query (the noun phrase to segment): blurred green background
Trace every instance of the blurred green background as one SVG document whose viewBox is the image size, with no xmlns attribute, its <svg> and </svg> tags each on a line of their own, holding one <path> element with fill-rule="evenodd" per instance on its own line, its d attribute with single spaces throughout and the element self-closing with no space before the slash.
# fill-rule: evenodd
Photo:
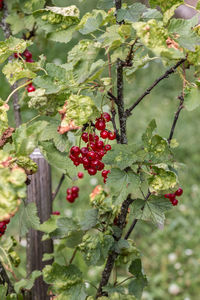
<svg viewBox="0 0 200 300">
<path fill-rule="evenodd" d="M 165 228 L 160 229 L 141 221 L 137 225 L 132 235 L 133 240 L 141 251 L 143 259 L 143 267 L 150 283 L 143 295 L 143 299 L 152 300 L 166 300 L 170 299 L 183 300 L 198 300 L 200 292 L 200 233 L 200 187 L 199 183 L 200 177 L 200 156 L 199 129 L 200 109 L 190 112 L 182 111 L 175 133 L 179 146 L 175 151 L 177 160 L 183 164 L 180 170 L 180 182 L 184 192 L 180 200 L 180 204 L 168 213 Z M 177 97 L 180 93 L 181 83 L 178 74 L 171 76 L 156 87 L 152 93 L 144 99 L 142 103 L 136 108 L 128 123 L 128 132 L 129 140 L 136 142 L 140 139 L 149 121 L 155 118 L 158 126 L 158 133 L 167 138 L 178 103 Z M 54 210 L 60 210 L 62 215 L 73 216 L 79 216 L 89 205 L 89 195 L 95 186 L 102 183 L 102 179 L 98 176 L 90 177 L 86 173 L 84 179 L 75 182 L 80 188 L 80 197 L 73 205 L 65 201 L 66 189 L 71 186 L 71 182 L 66 179 L 54 203 Z M 138 71 L 132 83 L 126 83 L 125 94 L 126 104 L 132 103 L 151 83 L 163 73 L 165 69 L 159 61 L 154 61 L 148 67 Z M 46 40 L 41 32 L 30 48 L 35 58 L 43 52 L 49 62 L 65 63 L 68 51 L 81 37 L 76 33 L 72 42 L 66 45 L 52 43 Z M 23 268 L 25 264 L 25 240 L 22 239 L 19 249 L 22 260 L 21 267 L 15 272 L 19 277 L 26 274 Z M 4 77 L 0 74 L 0 94 L 4 100 L 9 94 L 10 88 Z M 87 8 L 84 2 L 79 5 L 82 15 L 90 6 L 91 10 L 96 7 L 97 0 L 87 1 Z M 94 280 L 95 276 L 98 283 L 99 267 L 94 267 L 86 275 L 89 280 Z M 18 238 L 17 228 L 14 219 L 9 226 L 6 235 L 13 234 Z M 22 110 L 24 120 L 30 119 L 33 115 L 24 106 Z M 56 188 L 60 175 L 53 169 L 53 188 Z M 83 271 L 85 267 L 82 258 L 78 255 L 76 259 L 80 261 Z M 12 111 L 10 117 L 10 125 L 14 124 Z M 0 31 L 0 40 L 4 39 Z M 188 76 L 193 73 L 190 69 Z M 77 172 L 83 170 L 78 167 Z M 62 1 L 68 4 L 70 1 Z M 74 5 L 79 1 L 73 1 Z"/>
</svg>

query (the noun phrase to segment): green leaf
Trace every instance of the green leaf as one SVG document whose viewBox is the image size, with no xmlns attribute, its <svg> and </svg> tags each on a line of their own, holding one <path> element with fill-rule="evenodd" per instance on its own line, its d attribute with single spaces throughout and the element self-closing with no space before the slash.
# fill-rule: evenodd
<svg viewBox="0 0 200 300">
<path fill-rule="evenodd" d="M 139 277 L 142 273 L 142 266 L 141 259 L 136 259 L 132 261 L 130 266 L 129 267 L 129 272 L 135 276 L 135 277 Z"/>
<path fill-rule="evenodd" d="M 44 280 L 47 284 L 51 284 L 51 289 L 54 294 L 59 294 L 60 299 L 81 300 L 85 300 L 86 296 L 84 282 L 83 284 L 82 274 L 80 271 L 76 266 L 72 265 L 66 266 L 62 266 L 54 262 L 52 265 L 47 265 L 43 270 L 43 276 Z"/>
<path fill-rule="evenodd" d="M 91 13 L 91 17 L 87 17 L 86 21 L 84 23 L 82 27 L 81 24 L 82 26 L 81 22 L 82 23 L 81 21 L 78 27 L 79 29 L 80 27 L 79 31 L 81 34 L 85 35 L 95 31 L 99 28 L 102 23 L 103 20 L 102 15 L 100 12 L 99 13 L 93 16 L 92 15 Z"/>
<path fill-rule="evenodd" d="M 39 76 L 34 79 L 33 82 L 36 86 L 40 88 L 45 89 L 45 94 L 51 94 L 56 93 L 60 91 L 60 87 L 54 83 L 53 79 L 46 75 L 42 75 L 44 76 Z"/>
<path fill-rule="evenodd" d="M 32 42 L 30 41 L 26 41 L 23 39 L 19 39 L 11 36 L 12 37 L 8 37 L 10 38 L 4 41 L 0 41 L 0 63 L 2 63 L 11 55 L 16 52 L 16 53 L 20 53 L 24 52 L 26 48 L 32 44 Z"/>
<path fill-rule="evenodd" d="M 53 142 L 47 141 L 43 142 L 40 142 L 40 147 L 41 151 L 49 163 L 51 165 L 58 170 L 63 173 L 66 174 L 71 178 L 75 177 L 77 174 L 77 172 L 72 161 L 67 157 L 66 153 L 62 153 L 59 151 L 57 149 L 54 145 Z"/>
<path fill-rule="evenodd" d="M 7 111 L 9 110 L 9 106 L 3 101 L 1 99 L 0 97 L 0 138 L 2 135 L 9 126 L 8 124 L 8 120 Z"/>
<path fill-rule="evenodd" d="M 61 30 L 57 32 L 52 32 L 48 34 L 48 38 L 53 41 L 56 42 L 63 43 L 67 43 L 71 41 L 73 34 L 76 30 L 76 26 L 71 26 L 65 30 Z"/>
<path fill-rule="evenodd" d="M 57 223 L 56 225 L 57 217 L 58 216 L 51 215 L 49 219 L 41 224 L 39 225 L 38 230 L 39 230 L 45 233 L 50 233 L 56 230 L 57 228 Z"/>
<path fill-rule="evenodd" d="M 134 144 L 126 145 L 114 144 L 116 145 L 113 145 L 111 150 L 104 156 L 103 161 L 105 164 L 114 165 L 114 166 L 119 168 L 122 170 L 132 165 L 133 163 L 133 162 L 137 161 L 137 156 L 134 152 L 136 147 L 138 148 L 139 147 Z"/>
<path fill-rule="evenodd" d="M 194 87 L 194 86 L 186 90 L 185 96 L 184 99 L 184 106 L 188 111 L 192 111 L 197 108 L 200 104 L 199 96 L 200 94 L 200 89 L 198 87 Z"/>
<path fill-rule="evenodd" d="M 148 8 L 144 5 L 140 3 L 134 3 L 133 5 L 129 6 L 126 8 L 119 9 L 117 13 L 117 21 L 120 22 L 123 20 L 125 21 L 136 22 L 140 19 L 142 15 L 147 9 Z"/>
<path fill-rule="evenodd" d="M 113 0 L 99 0 L 97 6 L 98 9 L 101 9 L 108 10 L 114 6 Z"/>
<path fill-rule="evenodd" d="M 180 19 L 173 19 L 171 20 L 168 28 L 169 32 L 175 34 L 173 35 L 178 35 L 178 38 L 176 39 L 178 42 L 180 46 L 192 51 L 195 51 L 195 47 L 198 45 L 200 45 L 200 37 L 194 32 L 193 27 L 197 25 L 198 23 L 198 18 L 199 17 L 195 16 L 194 17 L 188 20 Z"/>
<path fill-rule="evenodd" d="M 0 299 L 6 299 L 7 289 L 7 284 L 3 285 L 0 285 Z"/>
<path fill-rule="evenodd" d="M 35 203 L 31 202 L 32 203 L 25 204 L 23 203 L 20 208 L 19 214 L 20 230 L 20 235 L 24 236 L 28 231 L 31 228 L 38 230 L 40 223 L 39 218 L 37 214 L 37 208 Z"/>
<path fill-rule="evenodd" d="M 136 219 L 140 219 L 146 221 L 150 221 L 155 224 L 164 224 L 165 216 L 165 212 L 171 209 L 172 205 L 169 200 L 163 198 L 155 197 L 150 197 L 152 198 L 146 201 L 139 199 L 135 200 L 132 205 L 133 209 L 133 214 Z"/>
<path fill-rule="evenodd" d="M 175 173 L 171 171 L 167 170 L 161 166 L 162 167 L 159 167 L 153 166 L 152 169 L 154 173 L 148 180 L 150 192 L 162 192 L 166 191 L 170 189 L 174 189 L 177 184 L 177 177 Z"/>
<path fill-rule="evenodd" d="M 36 77 L 36 73 L 34 72 L 29 68 L 31 64 L 29 63 L 24 64 L 24 63 L 18 60 L 17 60 L 10 62 L 4 66 L 4 67 L 2 70 L 3 74 L 4 74 L 11 85 L 13 85 L 17 80 L 25 78 L 31 78 L 31 79 Z"/>
<path fill-rule="evenodd" d="M 82 238 L 84 234 L 84 232 L 82 231 L 76 230 L 78 231 L 74 231 L 68 234 L 68 236 L 66 238 L 66 246 L 69 248 L 73 248 L 73 249 L 79 245 L 82 241 Z"/>
<path fill-rule="evenodd" d="M 150 0 L 149 3 L 152 7 L 154 7 L 159 6 L 163 12 L 164 12 L 169 9 L 173 6 L 175 5 L 179 5 L 184 4 L 184 1 L 182 0 L 167 0 L 169 1 L 163 0 Z"/>
<path fill-rule="evenodd" d="M 145 277 L 141 276 L 142 277 L 139 277 L 135 279 L 131 280 L 131 281 L 128 286 L 129 294 L 135 295 L 136 299 L 141 299 L 143 291 L 143 290 L 147 285 L 147 279 Z"/>
<path fill-rule="evenodd" d="M 46 71 L 47 71 L 49 76 L 54 79 L 65 82 L 66 78 L 66 70 L 60 66 L 53 63 L 47 63 L 46 66 Z"/>
<path fill-rule="evenodd" d="M 15 132 L 12 136 L 15 147 L 16 154 L 19 156 L 25 156 L 31 154 L 33 150 L 37 147 L 40 136 L 42 132 L 46 127 L 48 123 L 44 121 L 38 121 L 29 126 L 25 125 L 27 124 L 23 124 L 18 128 L 17 128 Z"/>
<path fill-rule="evenodd" d="M 57 227 L 55 230 L 50 233 L 50 236 L 56 238 L 61 238 L 66 237 L 71 233 L 79 229 L 79 227 L 76 221 L 71 219 L 72 218 L 65 217 L 63 218 L 58 218 L 56 223 Z"/>
<path fill-rule="evenodd" d="M 91 210 L 87 210 L 84 214 L 84 217 L 82 221 L 80 223 L 82 231 L 83 230 L 88 230 L 96 226 L 96 225 L 98 221 L 98 209 L 89 209 Z"/>
<path fill-rule="evenodd" d="M 43 8 L 45 4 L 45 0 L 31 0 L 33 1 L 27 0 L 20 0 L 20 6 L 23 12 L 27 14 L 30 14 L 35 11 Z"/>
<path fill-rule="evenodd" d="M 22 279 L 14 284 L 14 286 L 16 293 L 19 293 L 21 289 L 23 289 L 30 290 L 33 286 L 36 279 L 40 276 L 41 276 L 42 272 L 37 270 L 36 270 L 32 272 L 29 278 L 30 279 Z"/>
</svg>

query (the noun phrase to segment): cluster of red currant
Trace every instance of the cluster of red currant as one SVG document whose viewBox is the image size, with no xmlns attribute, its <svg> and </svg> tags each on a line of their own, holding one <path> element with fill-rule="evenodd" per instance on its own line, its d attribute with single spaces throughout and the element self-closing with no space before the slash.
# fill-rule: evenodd
<svg viewBox="0 0 200 300">
<path fill-rule="evenodd" d="M 77 197 L 78 199 L 79 193 L 79 188 L 76 186 L 71 187 L 73 188 L 68 188 L 67 191 L 67 195 L 66 200 L 71 203 L 72 203 L 74 202 Z"/>
<path fill-rule="evenodd" d="M 3 7 L 3 0 L 0 0 L 0 11 Z"/>
<path fill-rule="evenodd" d="M 10 221 L 10 219 L 6 219 L 8 220 L 1 221 L 0 224 L 0 237 L 4 234 L 7 227 L 7 223 L 8 225 Z"/>
<path fill-rule="evenodd" d="M 178 190 L 174 193 L 169 193 L 164 195 L 164 197 L 169 199 L 171 202 L 173 206 L 179 205 L 178 204 L 178 199 L 177 201 L 176 196 L 178 197 L 182 195 L 183 194 L 183 190 L 182 188 L 178 188 Z"/>
<path fill-rule="evenodd" d="M 32 58 L 32 53 L 28 50 L 27 49 L 22 53 L 21 52 L 20 56 L 24 56 L 26 62 L 31 63 L 35 62 L 34 61 Z M 28 93 L 33 92 L 35 91 L 35 87 L 31 82 L 29 85 L 28 83 L 27 89 Z M 19 54 L 18 53 L 14 53 L 14 56 L 16 59 L 19 58 Z"/>
<path fill-rule="evenodd" d="M 73 146 L 70 150 L 70 158 L 73 162 L 75 166 L 82 164 L 85 170 L 87 170 L 89 175 L 95 175 L 98 171 L 102 171 L 102 175 L 104 179 L 104 183 L 106 183 L 106 179 L 110 170 L 103 170 L 105 166 L 103 162 L 101 161 L 103 157 L 107 152 L 112 149 L 110 144 L 105 144 L 103 140 L 99 138 L 113 140 L 116 138 L 116 134 L 106 129 L 106 122 L 108 122 L 112 119 L 108 113 L 103 113 L 100 118 L 96 119 L 95 128 L 100 131 L 100 138 L 95 132 L 88 134 L 87 132 L 83 132 L 81 137 L 84 142 L 88 145 L 85 147 L 80 148 L 77 146 Z"/>
</svg>

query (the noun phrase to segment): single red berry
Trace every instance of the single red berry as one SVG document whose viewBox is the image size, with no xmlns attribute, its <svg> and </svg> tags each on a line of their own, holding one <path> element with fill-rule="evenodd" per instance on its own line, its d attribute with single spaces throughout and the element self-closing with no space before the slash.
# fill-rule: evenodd
<svg viewBox="0 0 200 300">
<path fill-rule="evenodd" d="M 173 206 L 177 206 L 178 205 L 178 201 L 179 200 L 176 199 L 172 200 L 172 204 Z"/>
<path fill-rule="evenodd" d="M 79 179 L 81 179 L 85 176 L 84 175 L 82 172 L 78 172 L 78 175 L 77 175 Z"/>
<path fill-rule="evenodd" d="M 74 192 L 73 191 L 72 196 L 74 199 L 78 198 L 78 196 L 79 196 L 77 192 Z"/>
<path fill-rule="evenodd" d="M 183 189 L 182 188 L 178 188 L 178 189 L 175 193 L 176 196 L 181 196 L 183 193 Z"/>
<path fill-rule="evenodd" d="M 18 53 L 14 53 L 14 57 L 17 59 L 19 56 L 19 54 Z"/>
<path fill-rule="evenodd" d="M 90 142 L 94 142 L 94 140 L 95 134 L 93 133 L 92 135 L 90 132 L 89 136 L 89 140 Z"/>
<path fill-rule="evenodd" d="M 91 167 L 95 169 L 98 169 L 99 163 L 99 161 L 98 160 L 95 160 L 91 161 Z"/>
<path fill-rule="evenodd" d="M 108 138 L 109 140 L 113 140 L 116 139 L 116 133 L 115 132 L 111 133 L 113 132 L 108 132 Z"/>
<path fill-rule="evenodd" d="M 83 141 L 87 143 L 88 141 L 88 133 L 87 132 L 83 132 L 81 137 Z"/>
<path fill-rule="evenodd" d="M 106 178 L 103 179 L 104 183 L 106 183 Z"/>
<path fill-rule="evenodd" d="M 10 223 L 10 219 L 8 219 L 4 220 L 5 225 L 6 224 L 9 224 Z"/>
<path fill-rule="evenodd" d="M 101 174 L 102 174 L 102 177 L 106 178 L 108 173 L 107 174 L 107 170 L 103 170 Z"/>
<path fill-rule="evenodd" d="M 71 154 L 70 153 L 69 157 L 73 162 L 76 161 L 77 157 Z"/>
<path fill-rule="evenodd" d="M 77 186 L 73 186 L 71 189 L 73 193 L 74 192 L 78 193 L 79 192 L 79 188 Z"/>
<path fill-rule="evenodd" d="M 99 139 L 99 136 L 97 135 L 94 136 L 94 140 L 96 143 Z"/>
<path fill-rule="evenodd" d="M 85 167 L 89 166 L 90 162 L 87 157 L 83 157 L 83 159 L 82 159 L 84 167 Z"/>
<path fill-rule="evenodd" d="M 87 154 L 87 158 L 90 160 L 94 160 L 96 157 L 95 152 L 93 151 L 89 151 Z"/>
<path fill-rule="evenodd" d="M 28 93 L 33 92 L 36 90 L 34 86 L 32 85 L 27 88 Z"/>
<path fill-rule="evenodd" d="M 70 188 L 67 189 L 67 193 L 68 195 L 72 194 L 72 189 Z"/>
<path fill-rule="evenodd" d="M 94 168 L 91 168 L 91 166 L 88 170 L 88 174 L 92 176 L 96 174 L 97 172 L 98 171 Z"/>
<path fill-rule="evenodd" d="M 101 158 L 105 155 L 106 151 L 102 149 L 103 150 L 99 150 L 98 153 L 98 154 L 100 157 Z"/>
<path fill-rule="evenodd" d="M 165 193 L 164 197 L 169 199 L 171 195 L 170 193 L 166 194 Z"/>
<path fill-rule="evenodd" d="M 95 124 L 96 129 L 97 129 L 101 131 L 105 129 L 106 127 L 105 121 L 100 119 L 98 119 L 98 120 Z"/>
<path fill-rule="evenodd" d="M 80 161 L 79 160 L 75 160 L 74 163 L 75 166 L 79 166 L 80 165 Z"/>
<path fill-rule="evenodd" d="M 67 201 L 71 203 L 73 203 L 75 200 L 72 195 L 68 195 L 66 198 Z"/>
<path fill-rule="evenodd" d="M 173 193 L 174 194 L 169 194 L 169 198 L 171 202 L 172 201 L 175 199 L 176 195 Z"/>
<path fill-rule="evenodd" d="M 75 156 L 78 156 L 80 153 L 81 152 L 79 147 L 78 146 L 74 146 L 70 149 L 70 153 Z"/>
<path fill-rule="evenodd" d="M 91 142 L 87 144 L 88 149 L 91 149 L 95 151 L 96 149 L 96 144 L 93 142 Z"/>
<path fill-rule="evenodd" d="M 27 49 L 23 52 L 23 56 L 28 59 L 32 59 L 32 53 L 28 50 Z"/>
<path fill-rule="evenodd" d="M 107 151 L 111 150 L 111 148 L 112 150 L 111 145 L 107 144 L 108 145 L 105 145 L 104 149 Z"/>
<path fill-rule="evenodd" d="M 82 147 L 80 150 L 80 151 L 83 156 L 87 156 L 86 155 L 88 152 L 89 151 L 87 147 Z"/>
<path fill-rule="evenodd" d="M 106 139 L 108 138 L 108 134 L 109 134 L 107 130 L 102 130 L 100 133 L 101 138 Z"/>
<path fill-rule="evenodd" d="M 104 142 L 100 140 L 96 142 L 96 146 L 99 150 L 103 149 L 104 145 Z"/>
<path fill-rule="evenodd" d="M 56 211 L 52 212 L 52 215 L 60 215 L 60 212 L 59 211 Z"/>
<path fill-rule="evenodd" d="M 111 119 L 111 117 L 109 113 L 105 112 L 101 115 L 101 119 L 102 118 L 107 122 L 109 122 Z"/>
<path fill-rule="evenodd" d="M 99 160 L 98 169 L 100 171 L 102 171 L 103 170 L 105 166 L 104 163 L 103 163 L 100 161 Z"/>
</svg>

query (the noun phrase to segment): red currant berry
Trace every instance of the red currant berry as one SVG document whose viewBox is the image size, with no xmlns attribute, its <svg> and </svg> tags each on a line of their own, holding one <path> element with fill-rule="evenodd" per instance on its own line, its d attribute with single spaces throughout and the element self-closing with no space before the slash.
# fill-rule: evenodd
<svg viewBox="0 0 200 300">
<path fill-rule="evenodd" d="M 71 154 L 70 155 L 69 157 L 73 162 L 77 160 L 77 157 Z"/>
<path fill-rule="evenodd" d="M 103 180 L 106 185 L 106 178 L 103 179 Z"/>
<path fill-rule="evenodd" d="M 17 59 L 19 56 L 19 54 L 18 53 L 14 53 L 14 57 Z"/>
<path fill-rule="evenodd" d="M 86 155 L 88 152 L 89 151 L 87 147 L 82 147 L 80 150 L 82 155 L 85 156 L 86 156 Z"/>
<path fill-rule="evenodd" d="M 27 88 L 28 93 L 33 92 L 36 90 L 34 86 L 32 85 Z"/>
<path fill-rule="evenodd" d="M 110 172 L 110 170 L 103 170 L 102 173 L 102 177 L 107 178 L 107 177 Z"/>
<path fill-rule="evenodd" d="M 77 192 L 74 192 L 73 191 L 72 196 L 74 199 L 78 198 L 78 196 L 79 196 Z"/>
<path fill-rule="evenodd" d="M 79 160 L 75 160 L 74 163 L 75 166 L 79 166 L 80 165 L 80 161 Z"/>
<path fill-rule="evenodd" d="M 105 154 L 106 152 L 102 149 L 103 150 L 99 150 L 98 153 L 98 154 L 100 157 L 101 159 Z"/>
<path fill-rule="evenodd" d="M 170 193 L 166 194 L 165 193 L 164 197 L 169 199 L 171 195 Z"/>
<path fill-rule="evenodd" d="M 77 175 L 79 179 L 81 179 L 85 176 L 84 175 L 82 172 L 78 172 L 78 175 Z"/>
<path fill-rule="evenodd" d="M 99 136 L 97 135 L 94 136 L 94 140 L 95 142 L 99 141 Z"/>
<path fill-rule="evenodd" d="M 23 52 L 23 56 L 28 59 L 32 59 L 32 53 L 28 50 L 27 49 Z"/>
<path fill-rule="evenodd" d="M 107 151 L 111 150 L 111 148 L 112 150 L 111 145 L 107 144 L 108 145 L 105 145 L 104 149 Z"/>
<path fill-rule="evenodd" d="M 96 149 L 96 144 L 93 142 L 91 142 L 87 144 L 87 146 L 90 150 L 91 149 L 95 151 Z"/>
<path fill-rule="evenodd" d="M 175 199 L 176 195 L 174 194 L 169 194 L 169 198 L 171 202 L 172 201 Z"/>
<path fill-rule="evenodd" d="M 99 163 L 99 161 L 98 160 L 95 160 L 91 161 L 91 167 L 95 169 L 98 169 Z"/>
<path fill-rule="evenodd" d="M 71 189 L 73 193 L 74 192 L 78 193 L 79 192 L 79 188 L 77 186 L 73 186 Z"/>
<path fill-rule="evenodd" d="M 104 163 L 103 163 L 100 161 L 99 160 L 98 170 L 101 171 L 103 170 L 105 166 Z"/>
<path fill-rule="evenodd" d="M 88 133 L 87 132 L 83 132 L 81 137 L 84 142 L 87 143 L 88 141 Z"/>
<path fill-rule="evenodd" d="M 100 134 L 101 138 L 106 139 L 108 138 L 108 131 L 106 130 L 104 130 L 100 132 Z"/>
<path fill-rule="evenodd" d="M 97 129 L 101 131 L 105 129 L 106 127 L 105 121 L 100 119 L 98 119 L 98 120 L 95 124 L 96 129 Z"/>
<path fill-rule="evenodd" d="M 172 204 L 173 206 L 177 206 L 178 205 L 178 201 L 179 200 L 176 199 L 172 200 Z"/>
<path fill-rule="evenodd" d="M 10 223 L 10 219 L 6 219 L 8 220 L 4 220 L 5 225 L 6 224 L 9 224 Z"/>
<path fill-rule="evenodd" d="M 98 171 L 94 168 L 91 168 L 91 166 L 88 170 L 88 174 L 92 176 L 96 174 L 97 172 Z"/>
<path fill-rule="evenodd" d="M 105 112 L 101 115 L 101 119 L 102 118 L 107 122 L 109 122 L 111 119 L 111 117 L 109 113 Z"/>
<path fill-rule="evenodd" d="M 115 132 L 111 133 L 113 132 L 108 132 L 108 138 L 109 140 L 113 140 L 116 139 L 116 133 Z"/>
<path fill-rule="evenodd" d="M 89 136 L 89 140 L 90 142 L 94 142 L 94 138 L 95 134 L 91 134 L 90 132 Z"/>
<path fill-rule="evenodd" d="M 104 146 L 104 142 L 100 140 L 96 142 L 96 147 L 101 150 L 101 148 L 102 150 Z"/>
<path fill-rule="evenodd" d="M 73 203 L 75 200 L 72 195 L 68 195 L 66 198 L 67 201 L 71 203 Z"/>
<path fill-rule="evenodd" d="M 82 159 L 84 167 L 85 167 L 89 166 L 90 162 L 87 157 L 83 157 L 83 159 Z"/>
<path fill-rule="evenodd" d="M 26 62 L 31 63 L 33 63 L 35 61 L 31 58 L 26 58 Z"/>
<path fill-rule="evenodd" d="M 89 151 L 87 154 L 87 158 L 90 160 L 95 160 L 96 156 L 94 151 Z"/>
<path fill-rule="evenodd" d="M 178 188 L 178 189 L 175 193 L 176 196 L 181 196 L 183 193 L 183 189 L 182 188 Z"/>
<path fill-rule="evenodd" d="M 72 194 L 72 189 L 70 188 L 67 189 L 67 193 L 68 195 Z"/>
<path fill-rule="evenodd" d="M 70 153 L 75 156 L 78 156 L 80 153 L 81 152 L 79 147 L 78 146 L 74 146 L 70 149 Z"/>
<path fill-rule="evenodd" d="M 60 212 L 59 211 L 56 211 L 52 212 L 52 215 L 60 215 Z"/>
</svg>

